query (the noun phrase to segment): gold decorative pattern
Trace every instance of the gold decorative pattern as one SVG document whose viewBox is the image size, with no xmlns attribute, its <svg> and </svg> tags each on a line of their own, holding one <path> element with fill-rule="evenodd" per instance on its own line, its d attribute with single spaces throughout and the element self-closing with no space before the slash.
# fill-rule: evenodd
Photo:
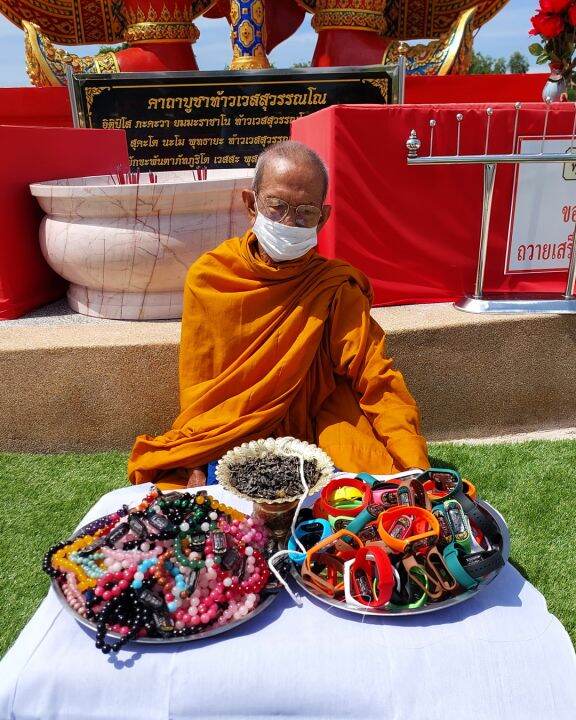
<svg viewBox="0 0 576 720">
<path fill-rule="evenodd" d="M 0 0 L 0 12 L 18 26 L 23 28 L 23 21 L 34 23 L 45 37 L 53 42 L 66 45 L 74 45 L 96 43 L 111 43 L 121 41 L 125 22 L 123 15 L 123 0 Z"/>
<path fill-rule="evenodd" d="M 97 87 L 89 87 L 85 88 L 85 94 L 87 106 L 87 114 L 90 118 L 92 111 L 92 106 L 95 98 L 103 92 L 108 91 L 112 88 L 109 86 L 99 86 Z"/>
<path fill-rule="evenodd" d="M 312 25 L 316 31 L 331 29 L 352 29 L 369 31 L 384 34 L 386 30 L 386 21 L 384 15 L 385 0 L 317 0 L 314 4 L 314 16 Z"/>
<path fill-rule="evenodd" d="M 448 32 L 440 38 L 429 43 L 410 46 L 405 54 L 408 74 L 431 75 L 443 75 L 464 72 L 470 62 L 470 56 L 472 45 L 475 8 L 471 8 L 460 15 Z M 382 59 L 383 64 L 397 63 L 400 43 L 394 42 L 387 48 Z"/>
<path fill-rule="evenodd" d="M 252 45 L 255 39 L 254 30 L 252 25 L 246 20 L 242 21 L 238 28 L 238 38 L 242 44 L 247 48 Z"/>
<path fill-rule="evenodd" d="M 383 16 L 384 31 L 377 28 L 375 21 L 370 21 L 364 13 L 377 10 L 372 2 L 361 0 L 295 0 L 299 5 L 308 12 L 315 14 L 312 24 L 317 31 L 333 28 L 344 29 L 362 29 L 385 34 L 388 38 L 405 40 L 427 38 L 438 38 L 450 31 L 451 27 L 466 10 L 476 8 L 473 24 L 473 28 L 478 28 L 487 22 L 507 4 L 507 0 L 390 0 L 380 3 L 380 12 Z M 341 13 L 359 13 L 352 22 L 345 22 Z M 332 13 L 339 13 L 341 17 L 337 17 Z M 315 20 L 320 14 L 320 21 Z M 359 23 L 365 25 L 359 28 Z"/>
<path fill-rule="evenodd" d="M 42 53 L 40 52 L 37 41 L 37 33 L 38 27 L 31 23 L 24 22 L 24 36 L 25 50 L 26 70 L 32 84 L 37 87 L 62 85 L 47 63 L 43 61 Z"/>
<path fill-rule="evenodd" d="M 264 4 L 263 0 L 232 0 L 230 8 L 231 23 L 231 35 L 233 58 L 230 66 L 231 70 L 268 68 L 269 64 L 264 47 L 266 40 L 266 33 Z"/>
<path fill-rule="evenodd" d="M 333 29 L 350 29 L 375 32 L 384 36 L 386 29 L 386 23 L 383 15 L 366 11 L 362 12 L 348 11 L 324 11 L 316 13 L 312 22 L 312 27 L 318 32 L 322 30 Z"/>
<path fill-rule="evenodd" d="M 365 78 L 362 82 L 368 83 L 377 88 L 380 92 L 383 98 L 387 101 L 388 99 L 388 91 L 389 83 L 388 79 L 384 78 L 378 79 L 371 79 Z"/>
<path fill-rule="evenodd" d="M 264 25 L 265 19 L 265 14 L 264 3 L 260 0 L 255 0 L 251 6 L 251 10 L 252 20 L 259 25 Z"/>
<path fill-rule="evenodd" d="M 55 47 L 50 41 L 40 33 L 37 25 L 23 21 L 23 27 L 25 35 L 26 68 L 31 81 L 35 86 L 57 86 L 66 84 L 65 71 L 66 66 L 70 66 L 75 73 L 92 72 L 100 72 L 97 63 L 101 62 L 103 67 L 110 67 L 112 60 L 108 57 L 114 53 L 107 53 L 102 56 L 87 56 L 83 58 Z"/>
<path fill-rule="evenodd" d="M 230 5 L 230 22 L 233 27 L 238 24 L 240 17 L 240 8 L 238 0 L 231 0 Z"/>
<path fill-rule="evenodd" d="M 100 53 L 94 57 L 94 63 L 97 73 L 116 73 L 120 71 L 116 53 L 114 52 L 107 52 L 103 53 Z"/>
<path fill-rule="evenodd" d="M 388 20 L 389 32 L 391 37 L 406 39 L 437 38 L 449 32 L 451 27 L 466 10 L 477 8 L 472 26 L 477 29 L 487 22 L 501 9 L 507 4 L 508 0 L 391 0 L 384 11 Z"/>
<path fill-rule="evenodd" d="M 127 27 L 124 35 L 124 39 L 128 44 L 167 41 L 193 43 L 199 38 L 200 32 L 194 23 L 142 22 Z"/>
<path fill-rule="evenodd" d="M 147 22 L 176 23 L 188 25 L 214 5 L 217 0 L 0 0 L 0 12 L 21 28 L 25 20 L 36 24 L 40 33 L 47 39 L 58 44 L 69 45 L 122 42 L 127 26 Z"/>
</svg>

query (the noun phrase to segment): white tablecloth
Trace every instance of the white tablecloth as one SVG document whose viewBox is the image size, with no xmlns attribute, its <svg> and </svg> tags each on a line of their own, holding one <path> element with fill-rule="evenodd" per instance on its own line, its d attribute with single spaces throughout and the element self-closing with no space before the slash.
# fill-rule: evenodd
<svg viewBox="0 0 576 720">
<path fill-rule="evenodd" d="M 94 648 L 94 637 L 62 608 L 51 591 L 0 664 L 0 720 L 96 720 L 155 720 L 203 718 L 349 718 L 403 720 L 573 720 L 576 716 L 576 658 L 570 639 L 559 621 L 548 613 L 544 597 L 509 564 L 489 587 L 467 602 L 439 612 L 407 618 L 385 619 L 346 615 L 306 598 L 302 609 L 293 605 L 285 593 L 252 621 L 214 639 L 167 646 L 133 645 L 116 655 L 105 656 Z M 124 488 L 104 496 L 85 517 L 88 521 L 114 510 L 125 502 L 133 503 L 147 491 L 148 486 Z M 208 490 L 219 498 L 245 510 L 243 504 L 216 485 Z"/>
</svg>

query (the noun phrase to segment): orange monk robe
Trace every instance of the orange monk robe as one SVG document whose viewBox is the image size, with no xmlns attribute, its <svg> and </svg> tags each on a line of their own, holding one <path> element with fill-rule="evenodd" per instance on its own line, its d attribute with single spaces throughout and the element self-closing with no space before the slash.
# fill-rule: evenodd
<svg viewBox="0 0 576 720">
<path fill-rule="evenodd" d="M 372 292 L 367 277 L 344 261 L 324 258 L 313 249 L 300 259 L 271 266 L 259 257 L 256 237 L 250 230 L 241 238 L 233 238 L 201 256 L 189 269 L 185 283 L 180 356 L 180 414 L 169 431 L 157 437 L 142 435 L 137 438 L 127 467 L 133 484 L 156 480 L 162 471 L 205 465 L 241 442 L 272 436 L 292 436 L 318 444 L 330 455 L 338 469 L 389 473 L 413 467 L 429 468 L 425 440 L 419 433 L 419 411 L 401 376 L 386 356 L 384 333 L 370 315 Z"/>
</svg>

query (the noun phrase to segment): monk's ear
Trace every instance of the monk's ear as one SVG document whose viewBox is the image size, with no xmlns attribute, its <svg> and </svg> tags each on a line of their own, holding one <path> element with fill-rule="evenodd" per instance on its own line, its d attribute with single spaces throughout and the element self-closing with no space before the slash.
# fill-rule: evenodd
<svg viewBox="0 0 576 720">
<path fill-rule="evenodd" d="M 244 204 L 247 209 L 250 219 L 253 223 L 256 217 L 255 198 L 254 192 L 250 190 L 244 189 L 242 192 L 242 199 Z"/>
<path fill-rule="evenodd" d="M 324 205 L 322 209 L 322 216 L 320 221 L 317 227 L 317 231 L 319 232 L 325 224 L 329 218 L 331 213 L 332 207 L 329 205 Z"/>
</svg>

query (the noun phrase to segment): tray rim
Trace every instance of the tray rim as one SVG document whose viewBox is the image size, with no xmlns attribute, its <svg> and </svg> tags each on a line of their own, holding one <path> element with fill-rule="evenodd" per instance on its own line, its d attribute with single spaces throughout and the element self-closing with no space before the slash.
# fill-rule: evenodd
<svg viewBox="0 0 576 720">
<path fill-rule="evenodd" d="M 308 595 L 326 605 L 345 612 L 359 615 L 391 618 L 413 616 L 436 612 L 461 603 L 473 597 L 486 588 L 499 574 L 509 560 L 510 546 L 510 536 L 508 527 L 502 515 L 491 505 L 486 501 L 477 498 L 476 502 L 487 512 L 497 524 L 502 536 L 502 554 L 504 561 L 504 566 L 498 570 L 490 574 L 475 588 L 467 591 L 457 596 L 438 603 L 431 603 L 420 608 L 400 610 L 383 610 L 376 608 L 358 608 L 347 605 L 344 601 L 339 601 L 316 592 L 307 586 L 303 581 L 296 565 L 290 561 L 290 574 L 301 589 Z"/>
<path fill-rule="evenodd" d="M 232 630 L 252 619 L 272 604 L 280 593 L 278 592 L 269 592 L 261 601 L 254 610 L 241 619 L 235 621 L 222 626 L 218 626 L 196 634 L 174 638 L 159 638 L 145 637 L 135 638 L 128 643 L 149 644 L 153 645 L 160 644 L 172 644 L 186 642 L 191 642 L 210 638 Z M 97 628 L 95 623 L 82 616 L 75 612 L 67 602 L 63 592 L 56 580 L 52 578 L 51 585 L 64 609 L 81 625 L 96 634 Z M 117 633 L 110 631 L 106 633 L 106 638 L 121 639 L 122 636 Z"/>
</svg>

